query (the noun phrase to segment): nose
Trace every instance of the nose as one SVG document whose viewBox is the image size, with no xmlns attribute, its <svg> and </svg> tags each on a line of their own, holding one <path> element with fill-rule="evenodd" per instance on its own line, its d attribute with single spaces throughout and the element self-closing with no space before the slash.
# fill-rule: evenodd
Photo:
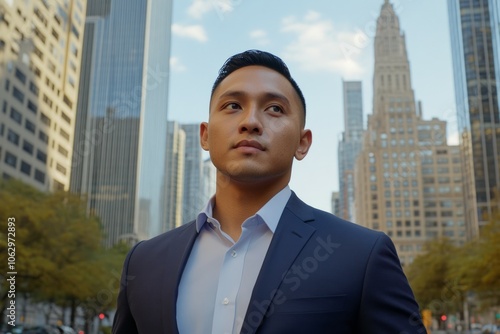
<svg viewBox="0 0 500 334">
<path fill-rule="evenodd" d="M 260 118 L 261 114 L 257 108 L 253 107 L 246 110 L 242 115 L 243 115 L 239 125 L 239 132 L 241 133 L 245 132 L 253 134 L 262 134 L 263 127 Z"/>
</svg>

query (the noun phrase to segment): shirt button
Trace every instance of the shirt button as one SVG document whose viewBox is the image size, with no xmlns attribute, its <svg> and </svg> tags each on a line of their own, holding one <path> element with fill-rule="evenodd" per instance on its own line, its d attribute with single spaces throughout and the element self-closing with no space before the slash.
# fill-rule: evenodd
<svg viewBox="0 0 500 334">
<path fill-rule="evenodd" d="M 223 304 L 225 305 L 229 304 L 229 299 L 228 298 L 224 298 L 223 300 Z"/>
<path fill-rule="evenodd" d="M 237 256 L 237 253 L 234 249 L 231 254 L 231 255 L 233 258 Z"/>
</svg>

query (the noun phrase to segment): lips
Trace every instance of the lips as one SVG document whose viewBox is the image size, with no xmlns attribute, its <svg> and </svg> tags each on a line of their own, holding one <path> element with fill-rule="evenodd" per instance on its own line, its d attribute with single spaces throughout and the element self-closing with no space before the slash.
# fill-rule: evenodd
<svg viewBox="0 0 500 334">
<path fill-rule="evenodd" d="M 243 140 L 239 142 L 233 147 L 238 148 L 246 148 L 244 147 L 254 148 L 263 151 L 265 150 L 263 146 L 257 141 L 253 140 Z"/>
</svg>

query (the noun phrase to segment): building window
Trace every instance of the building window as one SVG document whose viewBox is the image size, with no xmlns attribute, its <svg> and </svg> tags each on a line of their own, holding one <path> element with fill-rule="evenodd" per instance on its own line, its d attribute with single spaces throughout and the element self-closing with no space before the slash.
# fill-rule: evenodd
<svg viewBox="0 0 500 334">
<path fill-rule="evenodd" d="M 5 90 L 8 91 L 9 91 L 10 87 L 10 83 L 9 79 L 6 79 L 5 82 Z"/>
<path fill-rule="evenodd" d="M 43 142 L 47 144 L 48 144 L 48 135 L 43 132 L 44 131 L 39 131 L 39 139 Z"/>
<path fill-rule="evenodd" d="M 61 127 L 59 131 L 61 136 L 65 139 L 69 141 L 70 137 L 68 133 L 66 132 L 65 132 Z"/>
<path fill-rule="evenodd" d="M 45 173 L 44 173 L 41 171 L 37 169 L 35 169 L 35 177 L 34 175 L 35 180 L 36 180 L 43 184 L 45 183 Z"/>
<path fill-rule="evenodd" d="M 34 145 L 29 142 L 25 140 L 23 140 L 23 150 L 29 154 L 32 155 L 34 150 Z"/>
<path fill-rule="evenodd" d="M 36 130 L 36 125 L 32 122 L 27 119 L 25 119 L 25 127 L 26 129 L 34 134 Z"/>
<path fill-rule="evenodd" d="M 63 112 L 61 112 L 61 116 L 65 122 L 68 122 L 66 123 L 71 124 L 71 120 L 68 115 L 67 115 Z"/>
<path fill-rule="evenodd" d="M 43 94 L 43 100 L 51 109 L 53 105 L 53 102 L 47 95 Z"/>
<path fill-rule="evenodd" d="M 63 191 L 64 189 L 64 184 L 56 180 L 54 180 L 54 189 L 56 190 Z"/>
<path fill-rule="evenodd" d="M 24 93 L 15 86 L 13 88 L 13 95 L 19 102 L 24 103 Z"/>
<path fill-rule="evenodd" d="M 78 56 L 78 50 L 76 46 L 72 41 L 70 45 L 70 50 L 72 54 L 76 57 Z"/>
<path fill-rule="evenodd" d="M 29 88 L 31 92 L 37 96 L 38 96 L 39 92 L 39 89 L 36 84 L 31 81 L 30 82 Z"/>
<path fill-rule="evenodd" d="M 18 80 L 24 84 L 26 83 L 26 76 L 22 71 L 17 68 L 16 68 L 15 72 L 15 76 Z"/>
<path fill-rule="evenodd" d="M 442 211 L 441 213 L 441 217 L 451 217 L 453 216 L 453 212 L 451 211 Z"/>
<path fill-rule="evenodd" d="M 17 164 L 17 157 L 9 152 L 7 150 L 5 157 L 4 162 L 8 165 L 12 167 L 16 168 Z"/>
<path fill-rule="evenodd" d="M 10 118 L 14 120 L 17 123 L 21 125 L 22 123 L 22 114 L 18 111 L 12 107 L 11 106 L 10 117 Z"/>
<path fill-rule="evenodd" d="M 29 176 L 31 175 L 31 165 L 24 161 L 21 161 L 21 169 L 20 167 L 21 172 Z"/>
<path fill-rule="evenodd" d="M 58 147 L 58 152 L 62 154 L 65 158 L 66 157 L 68 156 L 68 152 L 65 148 L 60 145 Z"/>
<path fill-rule="evenodd" d="M 37 105 L 30 100 L 28 98 L 28 102 L 27 106 L 29 110 L 35 114 L 37 114 Z"/>
<path fill-rule="evenodd" d="M 57 162 L 56 169 L 64 175 L 66 175 L 67 170 L 66 169 L 65 167 L 58 163 Z"/>
<path fill-rule="evenodd" d="M 50 127 L 51 123 L 51 121 L 49 117 L 47 116 L 42 112 L 40 116 L 42 123 L 43 123 L 48 126 Z"/>
<path fill-rule="evenodd" d="M 7 112 L 8 105 L 7 101 L 3 101 L 2 112 L 5 113 Z"/>
<path fill-rule="evenodd" d="M 19 135 L 15 132 L 10 129 L 9 128 L 7 135 L 7 140 L 16 145 L 19 145 Z"/>
<path fill-rule="evenodd" d="M 47 159 L 47 157 L 46 153 L 43 152 L 39 150 L 37 150 L 37 154 L 36 156 L 38 160 L 44 163 L 46 163 Z"/>
</svg>

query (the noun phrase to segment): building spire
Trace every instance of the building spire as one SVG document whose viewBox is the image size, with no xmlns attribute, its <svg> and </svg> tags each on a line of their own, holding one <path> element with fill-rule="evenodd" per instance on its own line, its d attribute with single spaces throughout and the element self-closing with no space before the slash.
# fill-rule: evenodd
<svg viewBox="0 0 500 334">
<path fill-rule="evenodd" d="M 404 97 L 405 101 L 413 101 L 414 98 L 411 86 L 409 63 L 406 48 L 405 35 L 400 31 L 399 19 L 394 10 L 393 6 L 388 0 L 384 0 L 377 22 L 376 36 L 374 42 L 375 55 L 374 82 L 374 115 L 380 111 L 388 108 L 387 102 L 393 97 L 398 96 L 398 98 Z"/>
</svg>

